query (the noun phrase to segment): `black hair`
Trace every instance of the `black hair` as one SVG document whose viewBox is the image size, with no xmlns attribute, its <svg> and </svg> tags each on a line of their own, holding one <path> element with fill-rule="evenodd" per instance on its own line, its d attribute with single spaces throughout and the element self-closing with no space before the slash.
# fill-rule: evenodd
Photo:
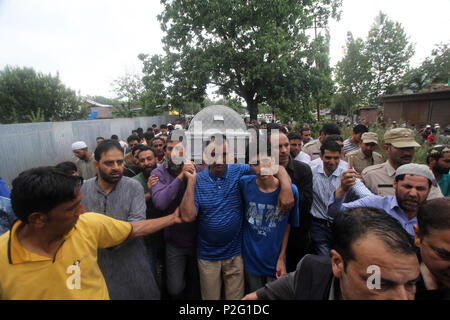
<svg viewBox="0 0 450 320">
<path fill-rule="evenodd" d="M 267 124 L 267 130 L 269 135 L 271 134 L 273 130 L 279 130 L 281 133 L 286 134 L 287 134 L 286 128 L 283 126 L 279 124 L 275 123 L 271 123 Z"/>
<path fill-rule="evenodd" d="M 367 127 L 368 126 L 366 126 L 362 124 L 360 124 L 356 125 L 353 129 L 353 133 L 355 134 L 364 133 L 369 131 Z"/>
<path fill-rule="evenodd" d="M 152 128 L 157 127 L 158 127 L 156 124 L 152 124 Z"/>
<path fill-rule="evenodd" d="M 428 235 L 431 229 L 446 230 L 450 229 L 450 197 L 445 197 L 425 201 L 419 208 L 417 216 L 419 230 L 420 230 L 421 237 Z"/>
<path fill-rule="evenodd" d="M 135 130 L 140 134 L 143 134 L 143 128 L 139 127 Z"/>
<path fill-rule="evenodd" d="M 152 141 L 152 145 L 154 141 L 156 140 L 160 140 L 164 143 L 162 144 L 165 144 L 165 141 L 162 137 L 158 136 L 159 137 L 154 137 Z"/>
<path fill-rule="evenodd" d="M 328 138 L 325 138 L 324 142 L 325 144 L 325 141 L 339 141 L 344 142 L 344 139 L 339 135 L 333 134 L 326 137 Z"/>
<path fill-rule="evenodd" d="M 324 124 L 320 131 L 322 134 L 322 132 L 326 135 L 330 135 L 335 134 L 340 135 L 341 133 L 341 131 L 339 127 L 336 123 L 330 123 L 332 122 Z"/>
<path fill-rule="evenodd" d="M 157 154 L 155 149 L 149 146 L 141 145 L 143 147 L 139 147 L 139 151 L 138 154 L 139 154 L 144 151 L 152 151 L 153 154 L 156 158 L 156 154 Z"/>
<path fill-rule="evenodd" d="M 155 135 L 154 134 L 152 131 L 148 131 L 144 133 L 144 137 L 146 140 L 150 140 L 154 138 Z"/>
<path fill-rule="evenodd" d="M 96 138 L 96 140 L 101 139 L 105 140 L 103 139 L 105 138 L 100 136 Z"/>
<path fill-rule="evenodd" d="M 114 140 L 104 140 L 98 145 L 94 153 L 95 160 L 98 162 L 101 158 L 101 155 L 106 152 L 107 152 L 112 149 L 115 148 L 123 153 L 124 151 L 119 142 L 118 142 Z"/>
<path fill-rule="evenodd" d="M 75 199 L 75 190 L 80 187 L 83 181 L 81 177 L 69 175 L 54 167 L 39 167 L 27 170 L 21 173 L 12 181 L 11 200 L 12 208 L 15 214 L 22 222 L 27 223 L 29 215 L 35 212 L 47 213 L 57 206 L 65 202 Z"/>
<path fill-rule="evenodd" d="M 134 156 L 136 151 L 138 150 L 142 150 L 145 146 L 146 148 L 146 146 L 142 144 L 138 144 L 134 146 L 131 151 L 133 156 Z"/>
<path fill-rule="evenodd" d="M 118 136 L 114 134 L 113 134 L 110 139 L 113 140 L 119 140 Z"/>
<path fill-rule="evenodd" d="M 64 172 L 71 175 L 73 172 L 77 172 L 78 170 L 77 166 L 72 162 L 70 161 L 65 161 L 67 162 L 62 162 L 56 165 L 55 168 Z"/>
<path fill-rule="evenodd" d="M 384 211 L 380 209 L 367 207 L 361 207 L 347 210 L 339 213 L 335 218 L 332 227 L 332 233 L 334 242 L 331 248 L 338 252 L 342 257 L 344 262 L 344 270 L 346 270 L 347 264 L 350 260 L 356 259 L 351 246 L 358 240 L 370 234 L 375 236 L 396 253 L 409 255 L 416 254 L 416 250 L 412 237 L 407 233 L 399 222 Z"/>
<path fill-rule="evenodd" d="M 127 139 L 127 143 L 131 143 L 130 142 L 135 140 L 139 142 L 140 140 L 139 136 L 137 135 L 130 135 Z"/>
<path fill-rule="evenodd" d="M 333 152 L 341 152 L 342 150 L 341 146 L 335 141 L 333 140 L 327 140 L 321 145 L 320 150 L 322 155 L 324 155 L 326 150 Z"/>
<path fill-rule="evenodd" d="M 302 127 L 300 130 L 300 134 L 303 135 L 303 132 L 307 131 L 311 131 L 311 129 L 307 127 Z"/>
<path fill-rule="evenodd" d="M 444 156 L 446 152 L 443 152 L 444 149 L 448 149 L 450 147 L 446 145 L 435 145 L 428 150 L 426 162 L 428 163 L 426 164 L 430 164 L 431 157 L 437 161 Z"/>
<path fill-rule="evenodd" d="M 160 127 L 160 129 L 168 129 L 168 126 L 164 124 L 163 123 Z"/>
<path fill-rule="evenodd" d="M 294 132 L 290 132 L 287 136 L 289 141 L 292 140 L 302 140 L 302 136 L 298 133 Z"/>
</svg>

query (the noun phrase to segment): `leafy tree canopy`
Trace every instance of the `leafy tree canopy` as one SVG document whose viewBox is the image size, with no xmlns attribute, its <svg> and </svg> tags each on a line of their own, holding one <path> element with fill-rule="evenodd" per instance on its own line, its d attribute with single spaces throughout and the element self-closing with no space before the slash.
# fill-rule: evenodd
<svg viewBox="0 0 450 320">
<path fill-rule="evenodd" d="M 245 101 L 252 119 L 256 119 L 259 104 L 264 102 L 284 110 L 293 110 L 303 105 L 309 107 L 313 95 L 319 92 L 328 93 L 328 89 L 326 63 L 322 64 L 318 62 L 321 58 L 316 49 L 323 49 L 325 38 L 321 37 L 312 40 L 311 33 L 314 23 L 319 27 L 326 27 L 330 17 L 338 18 L 342 0 L 267 0 L 263 1 L 217 0 L 196 1 L 192 0 L 162 0 L 164 11 L 158 18 L 166 35 L 163 40 L 165 47 L 165 56 L 156 56 L 140 55 L 140 59 L 144 62 L 144 83 L 148 92 L 148 99 L 154 103 L 178 105 L 188 101 L 200 102 L 205 98 L 207 85 L 216 85 L 219 94 L 228 97 L 235 95 Z"/>
<path fill-rule="evenodd" d="M 0 73 L 0 123 L 18 123 L 34 121 L 54 121 L 77 120 L 87 117 L 89 111 L 80 107 L 81 100 L 74 91 L 66 87 L 60 82 L 59 75 L 43 74 L 34 70 L 35 69 L 6 66 Z"/>
</svg>

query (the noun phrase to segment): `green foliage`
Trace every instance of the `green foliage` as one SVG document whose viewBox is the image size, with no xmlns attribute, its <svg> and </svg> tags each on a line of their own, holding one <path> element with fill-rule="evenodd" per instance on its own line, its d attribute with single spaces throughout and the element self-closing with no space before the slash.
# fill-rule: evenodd
<svg viewBox="0 0 450 320">
<path fill-rule="evenodd" d="M 207 85 L 218 86 L 218 93 L 226 98 L 236 95 L 245 101 L 252 119 L 256 119 L 259 104 L 266 103 L 285 111 L 289 115 L 295 115 L 306 110 L 307 115 L 312 105 L 329 100 L 331 80 L 325 47 L 326 41 L 319 37 L 312 42 L 306 31 L 312 28 L 315 19 L 318 28 L 326 27 L 330 17 L 338 17 L 342 0 L 320 0 L 310 1 L 286 0 L 268 1 L 214 0 L 197 1 L 191 0 L 161 0 L 165 10 L 159 17 L 162 29 L 166 34 L 163 40 L 165 47 L 165 56 L 138 56 L 144 63 L 144 83 L 148 92 L 146 100 L 149 105 L 171 105 L 176 108 L 190 102 L 201 103 L 205 98 Z M 311 101 L 314 95 L 317 101 Z"/>
<path fill-rule="evenodd" d="M 125 74 L 125 75 L 113 81 L 113 89 L 117 96 L 117 100 L 121 102 L 113 106 L 113 116 L 118 118 L 127 117 L 133 117 L 139 114 L 140 107 L 142 104 L 142 99 L 144 88 L 143 82 L 139 76 L 134 74 Z"/>
<path fill-rule="evenodd" d="M 359 38 L 355 40 L 350 32 L 348 32 L 346 45 L 345 56 L 340 62 L 338 62 L 335 70 L 336 80 L 338 87 L 338 97 L 337 101 L 340 105 L 340 109 L 337 109 L 335 113 L 351 116 L 357 107 L 367 105 L 369 85 L 371 80 L 370 68 L 371 66 L 368 56 L 364 53 L 365 49 L 365 44 L 363 40 Z"/>
<path fill-rule="evenodd" d="M 39 106 L 36 113 L 33 111 L 31 111 L 31 113 L 32 114 L 24 116 L 31 122 L 44 122 L 45 120 L 43 113 L 41 108 Z"/>
<path fill-rule="evenodd" d="M 381 11 L 376 18 L 376 21 L 370 29 L 366 45 L 366 53 L 371 64 L 371 69 L 372 79 L 369 91 L 370 103 L 375 104 L 379 103 L 381 95 L 390 94 L 394 93 L 400 80 L 405 73 L 408 67 L 410 58 L 414 55 L 414 50 L 413 45 L 409 43 L 406 33 L 400 23 L 391 20 Z"/>
<path fill-rule="evenodd" d="M 400 83 L 400 88 L 403 90 L 408 89 L 414 92 L 418 92 L 422 90 L 430 88 L 433 84 L 442 83 L 447 83 L 450 78 L 450 44 L 442 44 L 436 46 L 436 48 L 432 50 L 431 57 L 426 58 L 420 66 L 409 70 L 402 79 Z"/>
<path fill-rule="evenodd" d="M 81 100 L 74 91 L 64 86 L 59 79 L 59 75 L 53 76 L 49 74 L 36 73 L 32 68 L 23 68 L 7 66 L 0 72 L 0 123 L 15 123 L 28 122 L 33 120 L 46 121 L 61 121 L 82 119 L 85 113 L 80 107 Z"/>
</svg>

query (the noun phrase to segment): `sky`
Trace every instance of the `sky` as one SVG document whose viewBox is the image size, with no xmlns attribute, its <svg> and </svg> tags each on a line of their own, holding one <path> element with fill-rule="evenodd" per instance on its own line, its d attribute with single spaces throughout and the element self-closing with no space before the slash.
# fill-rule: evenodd
<svg viewBox="0 0 450 320">
<path fill-rule="evenodd" d="M 67 86 L 83 95 L 115 97 L 111 84 L 116 79 L 128 73 L 139 73 L 143 66 L 137 57 L 139 53 L 154 54 L 164 54 L 161 41 L 163 34 L 156 16 L 162 12 L 163 7 L 158 0 L 0 0 L 0 71 L 7 65 L 22 67 L 31 67 L 40 72 L 55 75 L 59 73 L 60 80 Z M 330 22 L 330 62 L 333 67 L 343 56 L 347 32 L 351 31 L 355 38 L 366 39 L 369 30 L 380 10 L 386 13 L 390 19 L 401 23 L 410 39 L 415 45 L 416 54 L 411 60 L 411 66 L 417 66 L 429 55 L 437 43 L 450 43 L 450 0 L 379 0 L 375 1 L 361 0 L 344 0 L 340 22 Z"/>
</svg>

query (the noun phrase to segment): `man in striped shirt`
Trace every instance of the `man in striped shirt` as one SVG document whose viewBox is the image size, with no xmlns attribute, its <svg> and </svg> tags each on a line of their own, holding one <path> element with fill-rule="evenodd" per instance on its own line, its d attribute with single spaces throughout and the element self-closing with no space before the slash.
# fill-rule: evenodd
<svg viewBox="0 0 450 320">
<path fill-rule="evenodd" d="M 231 162 L 231 156 L 227 153 L 228 145 L 226 139 L 217 139 L 208 145 L 205 153 L 210 152 L 210 157 L 206 157 L 206 162 L 210 164 L 207 170 L 197 173 L 184 172 L 187 179 L 186 190 L 180 205 L 180 213 L 184 222 L 190 222 L 197 219 L 198 225 L 197 252 L 202 300 L 217 300 L 221 298 L 222 278 L 224 282 L 225 299 L 230 300 L 241 299 L 244 295 L 244 268 L 241 254 L 242 246 L 243 206 L 238 182 L 243 175 L 254 174 L 248 164 L 226 164 Z M 281 188 L 279 199 L 281 203 L 280 210 L 285 213 L 291 210 L 294 204 L 294 198 L 292 192 L 291 181 L 285 169 L 280 166 L 277 176 L 280 180 Z"/>
<path fill-rule="evenodd" d="M 360 148 L 361 137 L 363 133 L 368 132 L 368 128 L 365 125 L 359 124 L 353 128 L 353 132 L 352 136 L 345 140 L 344 143 L 344 153 L 345 155 L 353 151 L 359 150 Z"/>
<path fill-rule="evenodd" d="M 355 175 L 358 173 L 352 169 L 347 170 L 339 165 L 341 154 L 341 146 L 335 141 L 327 138 L 321 147 L 321 158 L 324 162 L 319 165 L 312 167 L 313 183 L 313 201 L 311 211 L 312 218 L 311 229 L 311 236 L 316 254 L 323 256 L 329 256 L 332 239 L 331 226 L 333 218 L 327 215 L 328 202 L 341 183 L 341 175 L 345 172 L 350 172 Z M 348 202 L 350 199 L 355 200 L 372 194 L 358 178 L 354 186 L 352 186 L 346 198 Z"/>
</svg>

